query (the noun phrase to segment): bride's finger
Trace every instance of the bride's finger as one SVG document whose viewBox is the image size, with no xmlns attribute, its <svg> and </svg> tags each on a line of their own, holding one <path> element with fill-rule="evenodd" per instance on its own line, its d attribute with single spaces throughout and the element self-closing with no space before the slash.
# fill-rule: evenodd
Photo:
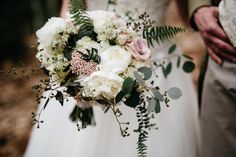
<svg viewBox="0 0 236 157">
<path fill-rule="evenodd" d="M 222 59 L 221 59 L 216 55 L 216 51 L 215 53 L 212 49 L 213 48 L 207 47 L 207 51 L 210 56 L 217 64 L 221 65 L 223 63 Z"/>
</svg>

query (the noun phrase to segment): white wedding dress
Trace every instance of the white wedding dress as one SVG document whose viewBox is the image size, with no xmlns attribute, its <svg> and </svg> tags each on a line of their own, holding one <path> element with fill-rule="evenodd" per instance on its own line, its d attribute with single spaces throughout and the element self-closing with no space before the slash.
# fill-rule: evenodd
<svg viewBox="0 0 236 157">
<path fill-rule="evenodd" d="M 120 106 L 120 108 L 123 113 L 122 120 L 130 122 L 129 129 L 131 136 L 123 138 L 120 134 L 119 128 L 114 116 L 111 112 L 104 114 L 100 107 L 95 107 L 94 112 L 97 126 L 89 126 L 85 129 L 79 132 L 78 132 L 75 124 L 70 121 L 69 116 L 74 106 L 74 102 L 66 103 L 62 108 L 58 102 L 53 101 L 49 103 L 41 118 L 45 121 L 41 126 L 40 129 L 33 128 L 32 134 L 24 157 L 136 157 L 137 155 L 136 145 L 138 134 L 132 131 L 137 128 L 137 122 L 135 110 L 126 106 Z M 186 74 L 180 69 L 174 68 L 168 78 L 170 79 L 163 79 L 161 71 L 157 71 L 160 76 L 157 81 L 161 88 L 167 90 L 169 87 L 176 86 L 181 88 L 183 95 L 180 99 L 173 101 L 168 109 L 163 103 L 161 110 L 161 113 L 155 116 L 155 121 L 159 129 L 150 132 L 147 144 L 148 144 L 148 157 L 196 157 L 198 149 L 198 138 L 199 134 L 198 115 L 198 108 L 196 95 L 190 74 Z M 121 11 L 127 7 L 138 8 L 141 13 L 145 11 L 155 20 L 161 24 L 163 14 L 169 0 L 118 0 L 118 5 L 117 10 Z M 89 10 L 105 9 L 107 0 L 89 0 L 87 2 Z M 166 43 L 153 50 L 153 60 L 164 54 L 172 43 Z M 176 58 L 173 58 L 173 62 L 176 63 Z"/>
</svg>

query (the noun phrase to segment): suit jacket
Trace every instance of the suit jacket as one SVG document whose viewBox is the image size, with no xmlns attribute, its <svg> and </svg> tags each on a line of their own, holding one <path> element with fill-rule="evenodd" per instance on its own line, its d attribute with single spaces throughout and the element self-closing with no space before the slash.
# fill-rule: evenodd
<svg viewBox="0 0 236 157">
<path fill-rule="evenodd" d="M 199 30 L 198 29 L 195 23 L 193 15 L 196 10 L 200 7 L 205 6 L 210 6 L 211 4 L 211 0 L 190 0 L 186 1 L 188 2 L 188 10 L 190 22 L 190 26 L 195 30 Z"/>
<path fill-rule="evenodd" d="M 211 5 L 211 1 L 209 0 L 188 0 L 189 15 L 192 16 L 195 11 L 200 7 L 202 6 Z"/>
</svg>

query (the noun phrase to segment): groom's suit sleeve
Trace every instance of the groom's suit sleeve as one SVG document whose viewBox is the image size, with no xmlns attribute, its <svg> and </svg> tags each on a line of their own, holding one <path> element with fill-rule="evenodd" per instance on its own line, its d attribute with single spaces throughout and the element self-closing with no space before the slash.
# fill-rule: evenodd
<svg viewBox="0 0 236 157">
<path fill-rule="evenodd" d="M 195 24 L 193 16 L 194 12 L 199 8 L 203 6 L 210 6 L 211 4 L 211 0 L 188 0 L 188 7 L 190 18 L 190 25 L 191 25 L 193 29 L 197 30 L 196 24 Z"/>
</svg>

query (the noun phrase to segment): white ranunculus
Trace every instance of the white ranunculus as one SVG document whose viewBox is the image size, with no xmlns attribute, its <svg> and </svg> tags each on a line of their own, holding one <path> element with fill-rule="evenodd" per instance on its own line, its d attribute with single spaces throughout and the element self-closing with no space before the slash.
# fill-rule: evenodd
<svg viewBox="0 0 236 157">
<path fill-rule="evenodd" d="M 101 61 L 100 66 L 101 70 L 111 72 L 118 74 L 119 74 L 125 71 L 129 64 L 130 64 L 131 60 L 131 54 L 124 49 L 119 46 L 111 46 L 100 54 L 101 58 Z"/>
<path fill-rule="evenodd" d="M 100 50 L 101 48 L 100 44 L 94 41 L 90 38 L 86 36 L 76 42 L 76 49 L 80 51 L 84 52 L 86 49 L 91 50 L 91 48 L 96 48 L 94 49 Z"/>
<path fill-rule="evenodd" d="M 86 78 L 81 82 L 81 85 L 84 86 L 84 94 L 85 96 L 89 96 L 97 98 L 106 97 L 104 98 L 110 99 L 114 98 L 118 93 L 121 90 L 123 82 L 123 78 L 122 78 L 118 75 L 110 72 L 98 71 L 96 71 Z"/>
<path fill-rule="evenodd" d="M 40 29 L 36 32 L 36 34 L 38 38 L 39 43 L 44 47 L 46 48 L 50 47 L 53 40 L 55 36 L 59 30 L 63 30 L 65 29 L 67 24 L 67 20 L 64 18 L 53 17 L 51 18 L 50 18 L 46 24 Z"/>
</svg>

